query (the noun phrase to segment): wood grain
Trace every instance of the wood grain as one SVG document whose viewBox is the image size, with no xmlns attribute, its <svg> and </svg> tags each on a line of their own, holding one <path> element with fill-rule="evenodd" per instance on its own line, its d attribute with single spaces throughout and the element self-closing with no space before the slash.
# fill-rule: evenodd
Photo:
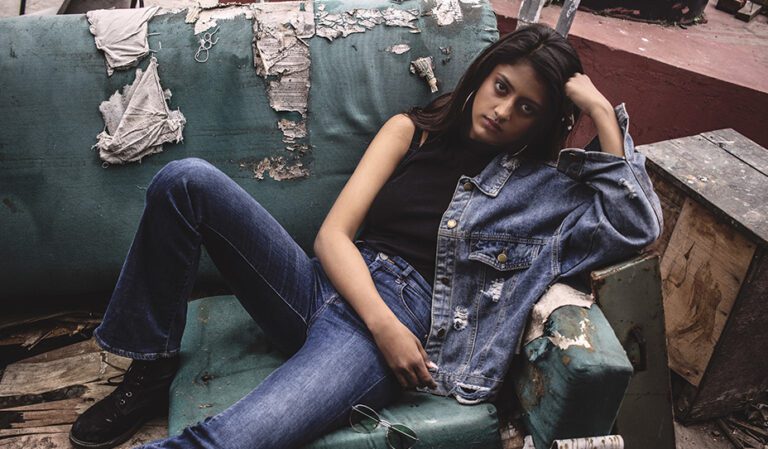
<svg viewBox="0 0 768 449">
<path fill-rule="evenodd" d="M 694 200 L 687 199 L 684 205 L 666 250 L 661 266 L 670 367 L 694 386 L 698 386 L 705 371 L 718 339 L 728 318 L 755 251 L 755 245 Z"/>
</svg>

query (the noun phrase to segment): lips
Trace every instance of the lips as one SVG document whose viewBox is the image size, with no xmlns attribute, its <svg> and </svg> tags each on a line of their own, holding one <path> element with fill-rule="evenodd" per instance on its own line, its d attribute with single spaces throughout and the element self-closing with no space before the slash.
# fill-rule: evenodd
<svg viewBox="0 0 768 449">
<path fill-rule="evenodd" d="M 487 117 L 483 116 L 483 126 L 488 129 L 495 132 L 500 132 L 501 128 L 496 122 L 492 120 Z"/>
</svg>

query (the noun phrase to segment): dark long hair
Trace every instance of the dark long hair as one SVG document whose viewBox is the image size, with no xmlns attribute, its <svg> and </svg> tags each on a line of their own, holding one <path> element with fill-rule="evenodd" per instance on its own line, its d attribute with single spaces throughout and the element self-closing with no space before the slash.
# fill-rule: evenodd
<svg viewBox="0 0 768 449">
<path fill-rule="evenodd" d="M 540 160 L 554 160 L 564 145 L 569 132 L 568 125 L 574 126 L 581 113 L 565 94 L 564 85 L 569 78 L 577 72 L 583 73 L 582 65 L 577 53 L 564 37 L 548 26 L 540 24 L 534 24 L 519 29 L 502 37 L 496 42 L 484 49 L 468 68 L 458 83 L 454 91 L 441 95 L 424 108 L 413 108 L 407 113 L 416 126 L 430 132 L 430 136 L 448 142 L 460 137 L 458 133 L 462 132 L 462 121 L 468 116 L 463 110 L 468 97 L 476 91 L 498 64 L 513 64 L 524 61 L 529 63 L 548 90 L 545 112 L 526 138 L 527 148 L 520 156 Z"/>
</svg>

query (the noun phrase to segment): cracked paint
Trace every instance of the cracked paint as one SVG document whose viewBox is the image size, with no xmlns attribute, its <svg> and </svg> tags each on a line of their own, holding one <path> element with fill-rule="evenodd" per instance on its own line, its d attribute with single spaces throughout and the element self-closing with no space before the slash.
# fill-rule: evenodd
<svg viewBox="0 0 768 449">
<path fill-rule="evenodd" d="M 588 319 L 584 319 L 579 322 L 579 334 L 573 337 L 568 337 L 564 336 L 557 331 L 554 332 L 552 337 L 547 337 L 550 341 L 562 350 L 566 350 L 571 346 L 579 346 L 588 349 L 592 349 L 592 346 L 587 337 L 587 332 L 589 327 L 592 326 Z"/>
</svg>

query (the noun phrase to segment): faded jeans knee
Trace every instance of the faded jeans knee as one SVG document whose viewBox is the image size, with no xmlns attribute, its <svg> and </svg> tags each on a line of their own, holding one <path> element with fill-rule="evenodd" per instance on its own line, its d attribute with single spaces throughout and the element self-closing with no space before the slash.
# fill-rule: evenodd
<svg viewBox="0 0 768 449">
<path fill-rule="evenodd" d="M 183 159 L 171 161 L 155 174 L 147 189 L 146 200 L 147 205 L 160 201 L 180 198 L 179 194 L 190 197 L 193 191 L 198 192 L 204 192 L 226 175 L 210 163 L 202 159 L 192 157 Z"/>
</svg>

